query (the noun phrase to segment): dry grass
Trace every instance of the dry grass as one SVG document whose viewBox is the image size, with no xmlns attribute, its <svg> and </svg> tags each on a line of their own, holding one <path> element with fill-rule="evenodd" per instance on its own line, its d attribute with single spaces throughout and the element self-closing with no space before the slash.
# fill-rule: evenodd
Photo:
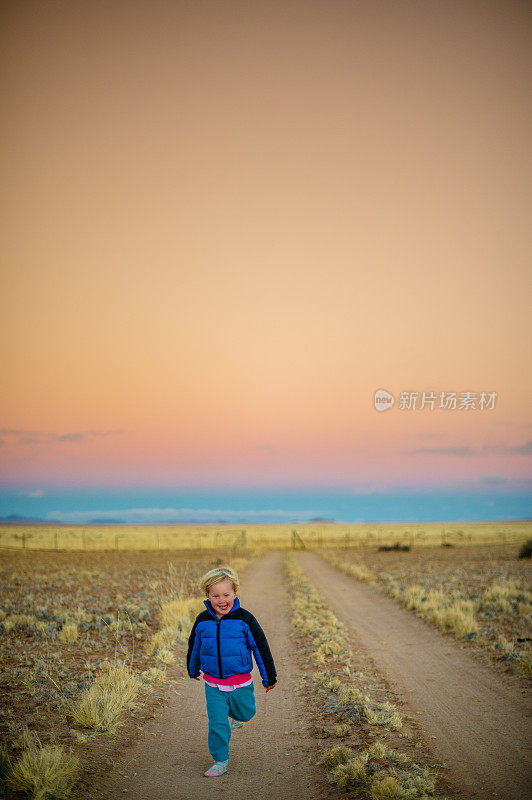
<svg viewBox="0 0 532 800">
<path fill-rule="evenodd" d="M 168 648 L 162 648 L 156 652 L 155 657 L 159 665 L 170 666 L 176 662 L 176 658 L 172 650 Z"/>
<path fill-rule="evenodd" d="M 74 642 L 78 639 L 79 633 L 78 627 L 76 622 L 66 622 L 62 627 L 59 633 L 59 637 L 62 641 L 69 642 Z"/>
<path fill-rule="evenodd" d="M 116 663 L 102 670 L 92 685 L 72 708 L 71 715 L 73 721 L 82 727 L 92 729 L 98 732 L 114 732 L 120 724 L 123 713 L 134 709 L 136 705 L 135 701 L 141 687 L 139 680 L 128 665 L 121 663 Z"/>
<path fill-rule="evenodd" d="M 525 586 L 523 582 L 515 578 L 507 580 L 501 580 L 493 583 L 491 587 L 484 592 L 482 599 L 482 607 L 487 610 L 491 609 L 504 614 L 511 615 L 518 615 L 525 618 L 531 615 L 532 609 L 532 591 Z"/>
<path fill-rule="evenodd" d="M 428 769 L 413 762 L 405 755 L 389 747 L 384 742 L 378 741 L 356 754 L 348 747 L 338 747 L 325 751 L 320 760 L 328 769 L 328 780 L 342 790 L 348 792 L 356 792 L 357 797 L 371 798 L 371 800 L 427 800 L 434 797 L 435 785 L 435 777 Z"/>
<path fill-rule="evenodd" d="M 442 590 L 427 590 L 418 584 L 402 587 L 392 583 L 389 588 L 389 593 L 407 606 L 410 610 L 415 610 L 418 615 L 428 620 L 444 631 L 453 631 L 460 639 L 478 632 L 479 626 L 475 614 L 479 607 L 478 602 L 462 599 L 456 599 Z"/>
<path fill-rule="evenodd" d="M 35 627 L 37 622 L 35 615 L 27 613 L 16 614 L 5 615 L 2 622 L 4 631 L 8 633 L 26 628 L 30 629 Z"/>
<path fill-rule="evenodd" d="M 167 659 L 169 651 L 177 641 L 183 645 L 187 642 L 191 626 L 195 618 L 204 608 L 202 597 L 195 597 L 191 598 L 178 598 L 162 603 L 160 614 L 161 629 L 152 636 L 145 651 L 164 663 L 173 663 Z"/>
<path fill-rule="evenodd" d="M 532 650 L 529 645 L 527 649 L 521 652 L 519 658 L 517 670 L 519 675 L 523 677 L 528 677 L 532 676 Z"/>
<path fill-rule="evenodd" d="M 333 551 L 326 551 L 319 551 L 333 566 L 346 574 L 364 582 L 373 583 L 375 580 L 375 575 L 363 564 L 351 561 L 340 557 Z"/>
<path fill-rule="evenodd" d="M 166 670 L 161 667 L 151 667 L 151 668 L 142 672 L 140 676 L 141 680 L 149 684 L 164 683 L 166 680 Z"/>
<path fill-rule="evenodd" d="M 26 793 L 35 800 L 62 800 L 70 795 L 78 777 L 80 765 L 78 757 L 69 751 L 65 751 L 63 747 L 53 744 L 43 745 L 38 737 L 27 735 L 25 744 L 21 755 L 8 770 L 8 784 L 12 789 Z"/>
</svg>

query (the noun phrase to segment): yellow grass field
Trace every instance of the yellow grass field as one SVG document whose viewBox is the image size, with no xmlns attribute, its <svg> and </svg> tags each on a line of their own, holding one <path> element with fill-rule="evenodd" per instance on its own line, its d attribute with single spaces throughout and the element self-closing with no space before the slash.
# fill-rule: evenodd
<svg viewBox="0 0 532 800">
<path fill-rule="evenodd" d="M 507 544 L 521 544 L 532 537 L 532 521 L 505 521 L 478 523 L 393 523 L 375 524 L 307 523 L 247 525 L 99 525 L 62 526 L 40 525 L 6 525 L 0 527 L 0 548 L 95 551 L 106 550 L 210 550 L 251 548 L 256 549 L 283 549 L 293 547 L 373 547 L 397 542 L 414 546 L 449 544 L 457 546 Z"/>
</svg>

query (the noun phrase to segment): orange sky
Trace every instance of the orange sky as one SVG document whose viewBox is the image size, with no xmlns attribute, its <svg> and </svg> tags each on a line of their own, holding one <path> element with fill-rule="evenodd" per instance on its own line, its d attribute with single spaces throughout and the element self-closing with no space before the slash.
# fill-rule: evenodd
<svg viewBox="0 0 532 800">
<path fill-rule="evenodd" d="M 2 129 L 3 393 L 2 397 L 2 482 L 322 483 L 339 485 L 440 483 L 494 476 L 517 482 L 530 479 L 531 385 L 530 262 L 532 20 L 526 3 L 428 2 L 100 2 L 3 2 Z M 374 411 L 373 394 L 377 388 L 400 391 L 497 391 L 494 411 Z M 475 451 L 465 457 L 446 452 L 462 446 Z"/>
</svg>

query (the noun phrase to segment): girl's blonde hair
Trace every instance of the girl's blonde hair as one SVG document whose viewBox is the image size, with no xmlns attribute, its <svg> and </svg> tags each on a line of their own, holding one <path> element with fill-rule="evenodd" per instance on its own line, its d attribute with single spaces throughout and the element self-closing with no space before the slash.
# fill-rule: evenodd
<svg viewBox="0 0 532 800">
<path fill-rule="evenodd" d="M 201 591 L 207 596 L 208 596 L 210 588 L 215 584 L 228 579 L 231 582 L 233 590 L 236 594 L 239 588 L 239 579 L 237 573 L 229 567 L 225 566 L 221 566 L 210 570 L 203 576 L 200 582 Z"/>
</svg>

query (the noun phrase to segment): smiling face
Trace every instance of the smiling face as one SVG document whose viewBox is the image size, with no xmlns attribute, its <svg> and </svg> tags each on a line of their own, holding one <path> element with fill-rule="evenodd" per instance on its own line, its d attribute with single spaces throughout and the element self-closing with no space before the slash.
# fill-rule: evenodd
<svg viewBox="0 0 532 800">
<path fill-rule="evenodd" d="M 233 606 L 236 596 L 231 581 L 226 579 L 211 586 L 207 595 L 216 614 L 220 618 L 230 612 Z"/>
</svg>

